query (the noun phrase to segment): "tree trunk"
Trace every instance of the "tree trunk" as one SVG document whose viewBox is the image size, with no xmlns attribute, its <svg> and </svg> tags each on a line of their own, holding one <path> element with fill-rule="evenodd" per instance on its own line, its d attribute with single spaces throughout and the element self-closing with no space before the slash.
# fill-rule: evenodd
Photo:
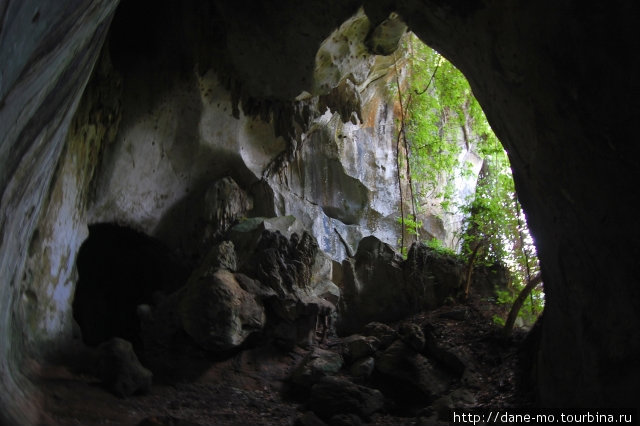
<svg viewBox="0 0 640 426">
<path fill-rule="evenodd" d="M 540 273 L 538 273 L 528 281 L 526 285 L 521 291 L 514 302 L 508 315 L 504 328 L 504 333 L 507 337 L 511 334 L 515 321 L 520 310 L 524 302 L 528 296 L 537 285 L 542 282 L 542 277 Z"/>
<path fill-rule="evenodd" d="M 475 259 L 480 248 L 484 241 L 482 240 L 477 243 L 469 259 L 466 275 L 465 294 L 465 300 L 467 300 L 470 292 L 470 287 L 471 285 L 473 268 Z"/>
</svg>

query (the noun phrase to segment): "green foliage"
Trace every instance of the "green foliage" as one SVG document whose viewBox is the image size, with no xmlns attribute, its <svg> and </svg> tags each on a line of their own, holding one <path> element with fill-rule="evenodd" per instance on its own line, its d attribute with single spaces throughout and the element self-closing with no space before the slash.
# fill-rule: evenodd
<svg viewBox="0 0 640 426">
<path fill-rule="evenodd" d="M 408 161 L 415 206 L 421 206 L 420 200 L 427 198 L 439 198 L 444 211 L 460 210 L 465 218 L 461 240 L 461 256 L 470 259 L 475 252 L 475 262 L 489 264 L 501 262 L 509 267 L 513 281 L 511 290 L 499 295 L 499 303 L 512 303 L 529 279 L 539 271 L 539 264 L 533 242 L 526 225 L 526 219 L 519 206 L 507 154 L 492 130 L 465 77 L 449 62 L 437 52 L 422 43 L 411 34 L 405 41 L 408 72 L 405 88 L 396 88 L 403 103 L 404 116 L 400 125 L 406 141 L 405 158 L 398 161 Z M 484 159 L 475 193 L 461 206 L 453 203 L 454 177 L 469 176 L 472 171 L 468 165 L 460 164 L 462 149 L 472 149 Z M 544 301 L 542 289 L 534 290 L 521 310 L 520 316 L 529 324 L 541 312 Z M 412 216 L 404 220 L 407 233 L 418 236 L 421 224 Z M 438 246 L 437 240 L 433 240 L 427 244 Z"/>
<path fill-rule="evenodd" d="M 408 78 L 408 94 L 405 98 L 406 121 L 405 128 L 408 143 L 409 159 L 414 186 L 413 190 L 416 198 L 436 197 L 442 199 L 442 206 L 445 211 L 450 211 L 453 206 L 451 200 L 454 191 L 453 180 L 455 174 L 468 172 L 469 168 L 459 164 L 459 158 L 463 148 L 460 144 L 461 137 L 466 140 L 467 147 L 470 143 L 468 128 L 475 121 L 478 114 L 482 112 L 473 95 L 466 79 L 454 66 L 435 51 L 419 41 L 414 36 L 410 36 L 405 44 L 409 54 L 408 64 L 410 71 Z"/>
<path fill-rule="evenodd" d="M 399 224 L 404 224 L 405 232 L 411 235 L 415 236 L 419 236 L 419 231 L 422 227 L 422 222 L 417 220 L 413 215 L 409 214 L 403 219 L 399 217 L 396 219 Z"/>
<path fill-rule="evenodd" d="M 505 320 L 501 317 L 497 315 L 494 315 L 492 319 L 494 324 L 495 324 L 502 327 L 505 325 Z"/>
<path fill-rule="evenodd" d="M 445 246 L 443 242 L 437 238 L 433 238 L 428 241 L 427 241 L 426 245 L 437 252 L 441 254 L 455 256 L 457 256 L 457 253 L 453 250 Z"/>
<path fill-rule="evenodd" d="M 399 217 L 396 219 L 399 224 L 404 226 L 403 232 L 413 236 L 417 242 L 419 236 L 419 231 L 422 227 L 422 222 L 417 220 L 413 215 L 409 214 L 405 218 Z M 400 252 L 405 259 L 408 253 L 408 248 L 404 245 L 400 247 Z"/>
</svg>

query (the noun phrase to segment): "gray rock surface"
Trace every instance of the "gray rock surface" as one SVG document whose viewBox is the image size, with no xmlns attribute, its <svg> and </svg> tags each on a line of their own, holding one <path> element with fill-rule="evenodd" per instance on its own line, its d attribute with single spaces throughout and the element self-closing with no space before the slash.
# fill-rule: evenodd
<svg viewBox="0 0 640 426">
<path fill-rule="evenodd" d="M 119 338 L 114 338 L 101 344 L 98 349 L 98 356 L 96 368 L 97 374 L 105 387 L 116 395 L 122 397 L 126 397 L 139 392 L 146 392 L 150 391 L 152 382 L 153 374 L 140 363 L 136 355 L 130 342 Z"/>
<path fill-rule="evenodd" d="M 450 383 L 451 379 L 445 374 L 437 368 L 425 357 L 403 343 L 399 339 L 383 352 L 376 357 L 375 369 L 384 376 L 396 381 L 412 387 L 423 394 L 425 398 L 432 398 L 441 394 L 447 389 Z"/>
<path fill-rule="evenodd" d="M 183 296 L 179 303 L 179 310 L 181 322 L 184 329 L 197 343 L 207 350 L 216 351 L 222 351 L 239 347 L 252 333 L 261 332 L 266 322 L 264 306 L 256 296 L 245 291 L 231 272 L 224 270 L 218 270 L 211 274 L 193 274 L 184 288 Z"/>
<path fill-rule="evenodd" d="M 335 352 L 315 347 L 303 358 L 292 374 L 291 379 L 293 383 L 306 387 L 310 387 L 321 380 L 324 377 L 335 374 L 342 368 L 344 361 L 341 355 Z"/>
<path fill-rule="evenodd" d="M 360 241 L 354 260 L 349 259 L 342 263 L 343 297 L 340 304 L 341 316 L 338 328 L 344 334 L 357 331 L 365 324 L 371 321 L 387 322 L 400 320 L 409 314 L 431 309 L 441 305 L 449 297 L 456 297 L 462 286 L 464 268 L 460 261 L 453 256 L 439 254 L 421 243 L 412 245 L 405 261 L 391 246 L 370 235 Z"/>
</svg>

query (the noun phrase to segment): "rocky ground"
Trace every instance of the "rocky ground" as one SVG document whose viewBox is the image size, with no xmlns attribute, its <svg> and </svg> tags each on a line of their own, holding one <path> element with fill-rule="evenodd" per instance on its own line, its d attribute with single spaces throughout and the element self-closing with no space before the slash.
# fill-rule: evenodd
<svg viewBox="0 0 640 426">
<path fill-rule="evenodd" d="M 166 374 L 164 379 L 156 377 L 148 392 L 121 398 L 104 389 L 99 379 L 82 371 L 82 351 L 77 352 L 77 358 L 53 364 L 41 369 L 39 384 L 43 396 L 42 425 L 87 425 L 110 424 L 135 425 L 300 425 L 344 424 L 405 425 L 445 424 L 449 412 L 455 408 L 483 407 L 488 408 L 526 407 L 532 400 L 520 378 L 525 376 L 520 362 L 522 349 L 526 344 L 525 332 L 516 332 L 512 338 L 504 338 L 491 319 L 501 308 L 484 298 L 473 297 L 464 304 L 453 304 L 413 316 L 390 326 L 392 336 L 387 343 L 379 331 L 384 326 L 369 327 L 358 337 L 339 338 L 333 335 L 313 347 L 286 351 L 269 345 L 237 352 L 224 358 L 213 359 L 202 352 L 192 351 L 180 361 L 176 374 Z"/>
</svg>

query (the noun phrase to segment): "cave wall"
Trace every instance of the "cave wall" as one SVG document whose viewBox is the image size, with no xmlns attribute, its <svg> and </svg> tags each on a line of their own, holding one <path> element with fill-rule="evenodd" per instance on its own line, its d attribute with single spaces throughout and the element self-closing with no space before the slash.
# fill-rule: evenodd
<svg viewBox="0 0 640 426">
<path fill-rule="evenodd" d="M 117 85 L 95 83 L 95 93 L 105 90 L 113 102 L 87 109 L 86 117 L 74 127 L 71 122 L 104 42 L 117 2 L 72 0 L 54 3 L 31 0 L 0 3 L 0 127 L 3 133 L 0 148 L 0 313 L 1 421 L 34 423 L 37 415 L 31 384 L 23 375 L 35 372 L 49 342 L 53 343 L 70 332 L 70 300 L 74 278 L 74 256 L 86 234 L 86 221 L 106 219 L 102 203 L 119 188 L 108 176 L 124 176 L 133 167 L 115 162 L 101 169 L 90 211 L 85 213 L 86 194 L 96 172 L 96 154 L 134 158 L 141 145 L 127 144 L 129 136 L 143 130 L 148 162 L 137 164 L 153 170 L 153 160 L 180 143 L 201 145 L 202 140 L 187 132 L 176 140 L 182 117 L 204 128 L 203 112 L 209 108 L 209 123 L 220 123 L 239 140 L 268 137 L 267 151 L 281 145 L 283 132 L 276 116 L 249 130 L 254 117 L 233 123 L 221 119 L 220 106 L 207 104 L 205 87 L 215 92 L 239 118 L 238 100 L 265 100 L 261 105 L 276 105 L 304 93 L 312 82 L 316 49 L 329 34 L 357 10 L 359 2 L 279 2 L 276 9 L 259 2 L 183 2 L 170 18 L 145 2 L 129 19 L 153 23 L 162 18 L 185 27 L 186 10 L 196 7 L 203 21 L 214 13 L 224 25 L 209 26 L 187 21 L 194 32 L 177 41 L 164 33 L 162 25 L 145 27 L 148 37 L 128 39 L 143 51 L 156 34 L 173 49 L 189 56 L 170 63 L 188 64 L 176 83 L 157 73 L 158 93 L 145 93 L 135 120 L 120 115 L 136 92 L 119 93 Z M 638 233 L 631 207 L 637 197 L 638 168 L 633 164 L 637 154 L 632 117 L 638 114 L 634 28 L 639 6 L 620 1 L 589 7 L 574 1 L 521 3 L 405 0 L 394 2 L 364 2 L 370 20 L 381 23 L 394 8 L 422 39 L 445 55 L 466 74 L 492 125 L 510 154 L 516 184 L 543 262 L 547 306 L 535 369 L 541 404 L 563 406 L 634 405 L 634 390 L 640 374 L 636 361 L 640 355 L 638 286 L 635 271 Z M 137 209 L 136 223 L 154 230 L 162 216 L 156 206 L 164 208 L 181 199 L 198 178 L 171 180 L 174 170 L 161 169 L 168 188 L 178 187 L 172 197 Z M 115 198 L 113 210 L 126 219 L 132 210 Z M 232 84 L 212 80 L 209 67 L 226 77 L 238 76 Z M 155 121 L 170 137 L 153 142 Z M 228 151 L 232 162 L 239 157 L 233 141 L 219 149 Z M 186 159 L 179 154 L 174 159 L 198 168 L 199 155 Z M 237 172 L 250 181 L 256 176 L 249 165 Z M 213 40 L 212 44 L 192 44 L 194 34 Z M 84 130 L 98 146 L 78 143 Z M 164 58 L 151 66 L 173 72 Z M 215 45 L 229 46 L 213 55 L 207 49 Z M 613 57 L 613 45 L 630 54 Z M 352 149 L 327 136 L 337 149 Z M 119 124 L 121 140 L 108 131 Z M 206 145 L 196 152 L 214 156 Z M 334 119 L 336 129 L 351 125 Z M 197 64 L 200 71 L 198 79 L 191 73 Z M 182 86 L 181 96 L 168 96 Z M 174 107 L 180 114 L 166 114 Z"/>
<path fill-rule="evenodd" d="M 74 113 L 104 41 L 117 1 L 71 1 L 64 4 L 38 1 L 5 1 L 0 4 L 0 62 L 2 66 L 0 77 L 0 128 L 3 132 L 0 153 L 0 309 L 0 423 L 11 424 L 16 422 L 35 423 L 37 419 L 37 400 L 32 396 L 33 387 L 25 375 L 38 368 L 25 354 L 34 339 L 38 340 L 40 351 L 46 347 L 49 332 L 59 335 L 60 318 L 52 317 L 43 324 L 35 324 L 29 320 L 37 294 L 47 297 L 53 303 L 67 304 L 69 295 L 68 271 L 72 266 L 72 256 L 82 239 L 82 229 L 65 229 L 72 219 L 66 218 L 67 206 L 77 201 L 74 187 L 62 192 L 50 188 Z M 67 261 L 62 265 L 50 264 L 51 280 L 40 281 L 44 288 L 22 286 L 31 241 L 34 235 L 43 239 L 43 267 L 52 251 L 60 250 L 53 258 Z M 65 240 L 51 241 L 48 235 L 35 233 L 37 224 L 43 213 L 59 218 L 55 226 Z M 71 178 L 81 188 L 85 183 L 81 177 Z"/>
<path fill-rule="evenodd" d="M 378 40 L 369 36 L 373 25 L 361 9 L 329 34 L 320 44 L 314 59 L 312 84 L 295 99 L 271 103 L 246 97 L 238 106 L 233 84 L 225 82 L 224 71 L 203 68 L 198 57 L 175 57 L 167 52 L 164 38 L 148 40 L 144 52 L 127 41 L 137 36 L 136 20 L 130 17 L 138 12 L 127 5 L 116 15 L 104 55 L 111 68 L 105 71 L 115 81 L 122 80 L 120 93 L 112 92 L 113 102 L 121 106 L 121 118 L 114 141 L 104 143 L 85 219 L 90 223 L 113 222 L 129 226 L 157 237 L 188 258 L 197 258 L 202 252 L 207 206 L 203 204 L 204 195 L 220 179 L 229 176 L 249 195 L 252 207 L 239 216 L 293 216 L 318 239 L 321 248 L 339 263 L 347 255 L 335 229 L 354 249 L 362 237 L 373 234 L 394 246 L 399 239 L 399 202 L 395 148 L 396 139 L 397 99 L 391 86 L 395 84 L 395 49 L 406 28 L 395 19 L 396 30 L 392 38 L 395 42 L 384 55 L 374 54 L 367 45 Z M 444 224 L 436 201 L 425 220 L 429 233 L 451 244 L 461 221 L 451 220 Z M 189 30 L 175 24 L 166 31 L 174 31 L 178 40 L 191 38 Z M 214 51 L 222 36 L 197 41 L 212 44 L 209 50 Z M 466 193 L 475 176 L 460 184 Z M 401 67 L 401 81 L 406 71 Z"/>
<path fill-rule="evenodd" d="M 493 128 L 509 154 L 518 194 L 523 206 L 541 259 L 546 303 L 535 372 L 541 405 L 550 406 L 635 406 L 635 385 L 640 377 L 640 368 L 635 361 L 640 356 L 640 291 L 634 271 L 639 252 L 633 206 L 637 199 L 639 170 L 632 160 L 638 153 L 631 117 L 638 113 L 637 46 L 634 26 L 638 16 L 638 5 L 620 1 L 588 6 L 576 1 L 545 1 L 532 3 L 451 1 L 397 1 L 397 10 L 419 37 L 449 58 L 467 77 Z M 613 46 L 625 53 L 614 56 Z"/>
</svg>

